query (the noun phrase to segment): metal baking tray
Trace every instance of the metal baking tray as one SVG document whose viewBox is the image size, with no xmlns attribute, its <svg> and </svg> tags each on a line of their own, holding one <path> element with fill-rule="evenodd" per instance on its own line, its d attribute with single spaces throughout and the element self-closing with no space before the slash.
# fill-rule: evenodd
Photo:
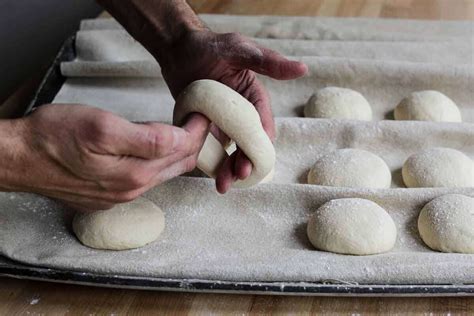
<svg viewBox="0 0 474 316">
<path fill-rule="evenodd" d="M 0 276 L 6 276 L 16 278 L 106 287 L 154 290 L 189 292 L 239 293 L 256 294 L 306 295 L 323 296 L 474 296 L 474 284 L 438 284 L 434 285 L 404 284 L 388 284 L 384 285 L 345 283 L 299 282 L 261 282 L 257 280 L 253 282 L 238 282 L 226 280 L 172 279 L 119 275 L 109 275 L 79 271 L 65 270 L 32 266 L 18 263 L 4 257 L 0 256 Z M 65 61 L 70 61 L 75 58 L 74 35 L 65 41 L 38 88 L 25 113 L 26 115 L 42 104 L 51 103 L 66 79 L 60 72 L 60 62 Z"/>
</svg>

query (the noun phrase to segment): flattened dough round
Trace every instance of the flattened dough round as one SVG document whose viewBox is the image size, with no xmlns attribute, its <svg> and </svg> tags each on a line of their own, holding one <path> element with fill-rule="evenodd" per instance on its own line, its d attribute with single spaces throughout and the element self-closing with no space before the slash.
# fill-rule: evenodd
<svg viewBox="0 0 474 316">
<path fill-rule="evenodd" d="M 230 137 L 252 162 L 252 171 L 249 177 L 243 180 L 239 180 L 234 183 L 234 187 L 249 187 L 261 182 L 273 169 L 275 162 L 275 151 L 272 143 L 262 126 L 259 115 L 254 106 L 237 92 L 223 84 L 212 80 L 198 80 L 190 84 L 177 98 L 175 107 L 173 120 L 175 125 L 182 125 L 188 113 L 197 112 L 202 113 L 218 126 L 224 133 Z M 217 170 L 227 154 L 221 145 L 213 136 L 209 134 L 199 155 L 197 164 L 198 168 L 211 177 L 215 178 Z"/>
<path fill-rule="evenodd" d="M 131 202 L 117 205 L 111 209 L 107 210 L 90 213 L 76 213 L 73 222 L 73 230 L 79 240 L 85 245 L 92 248 L 111 250 L 123 250 L 141 247 L 157 239 L 164 229 L 165 223 L 165 219 L 163 211 L 156 205 L 147 199 L 140 197 Z"/>
<path fill-rule="evenodd" d="M 467 156 L 461 152 L 453 149 L 437 147 L 421 151 L 410 156 L 405 162 L 402 168 L 402 175 L 404 183 L 408 187 L 470 187 L 474 186 L 474 168 L 472 160 Z"/>
<path fill-rule="evenodd" d="M 394 110 L 394 116 L 396 120 L 412 120 L 427 121 L 450 122 L 461 122 L 461 115 L 460 111 L 454 102 L 445 95 L 440 92 L 432 90 L 422 91 L 414 92 L 400 102 Z"/>
<path fill-rule="evenodd" d="M 305 117 L 337 119 L 348 119 L 368 121 L 372 120 L 372 110 L 368 102 L 363 95 L 356 91 L 350 89 L 337 87 L 327 87 L 322 89 L 321 89 L 312 95 L 305 106 L 304 111 Z"/>
<path fill-rule="evenodd" d="M 308 183 L 312 184 L 328 186 L 351 187 L 360 188 L 389 188 L 391 184 L 391 174 L 390 170 L 383 159 L 376 155 L 365 150 L 347 148 L 349 149 L 339 149 L 324 156 L 317 161 L 310 170 L 308 174 Z"/>
<path fill-rule="evenodd" d="M 375 203 L 369 200 L 357 198 L 345 198 L 332 200 L 322 205 L 310 218 L 307 228 L 307 235 L 312 245 L 317 249 L 336 253 L 356 255 L 368 255 L 386 252 L 393 248 L 396 241 L 397 232 L 395 224 L 390 215 L 381 207 Z"/>
<path fill-rule="evenodd" d="M 474 198 L 458 194 L 449 194 L 436 198 L 425 205 L 420 213 L 418 220 L 418 228 L 423 241 L 431 248 L 443 252 L 470 253 L 474 253 Z"/>
</svg>

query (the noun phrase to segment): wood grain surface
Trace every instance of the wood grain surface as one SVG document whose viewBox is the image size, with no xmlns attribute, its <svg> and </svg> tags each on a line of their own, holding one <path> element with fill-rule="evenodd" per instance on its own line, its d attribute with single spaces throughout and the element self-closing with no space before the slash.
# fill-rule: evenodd
<svg viewBox="0 0 474 316">
<path fill-rule="evenodd" d="M 112 289 L 60 284 L 4 278 L 0 278 L 0 315 L 121 315 L 125 314 L 144 315 L 194 315 L 225 314 L 231 315 L 292 314 L 302 315 L 311 314 L 344 315 L 404 315 L 408 314 L 431 315 L 474 315 L 474 298 L 393 298 L 297 297 L 219 294 L 195 294 Z M 357 16 L 425 19 L 474 19 L 474 0 L 194 0 L 189 1 L 195 10 L 202 13 L 257 14 L 333 16 Z M 7 104 L 8 109 L 14 109 L 22 106 L 24 90 L 20 88 Z M 4 103 L 0 108 L 6 108 Z"/>
</svg>

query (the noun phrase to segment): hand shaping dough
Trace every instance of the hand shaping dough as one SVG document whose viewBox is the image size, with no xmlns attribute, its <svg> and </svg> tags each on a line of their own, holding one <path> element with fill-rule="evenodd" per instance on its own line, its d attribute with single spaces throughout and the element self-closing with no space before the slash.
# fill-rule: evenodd
<svg viewBox="0 0 474 316">
<path fill-rule="evenodd" d="M 406 160 L 402 168 L 402 175 L 404 183 L 408 187 L 470 187 L 474 186 L 474 166 L 472 160 L 467 156 L 461 152 L 450 148 L 431 148 L 412 155 Z"/>
<path fill-rule="evenodd" d="M 455 103 L 449 98 L 440 92 L 431 90 L 415 92 L 402 100 L 394 110 L 394 116 L 396 120 L 414 120 L 427 121 L 450 122 L 461 122 L 461 114 Z"/>
<path fill-rule="evenodd" d="M 308 237 L 312 245 L 316 248 L 321 250 L 344 254 L 359 255 L 368 255 L 386 252 L 393 248 L 396 241 L 397 233 L 395 223 L 387 212 L 374 202 L 365 199 L 355 198 L 344 198 L 332 200 L 322 205 L 311 217 L 308 223 L 307 230 Z"/>
<path fill-rule="evenodd" d="M 319 159 L 310 170 L 308 174 L 308 183 L 312 184 L 330 186 L 364 188 L 389 188 L 391 184 L 391 173 L 384 160 L 372 153 L 361 149 L 348 149 L 337 150 L 326 155 Z"/>
<path fill-rule="evenodd" d="M 253 168 L 250 176 L 244 180 L 234 182 L 234 187 L 248 187 L 261 182 L 273 169 L 275 162 L 275 151 L 273 145 L 262 126 L 259 115 L 254 106 L 238 93 L 225 85 L 213 80 L 199 80 L 190 84 L 177 98 L 175 107 L 173 120 L 175 125 L 182 125 L 187 115 L 193 112 L 202 113 L 218 126 L 224 133 L 230 137 L 252 162 Z M 221 145 L 213 136 L 209 134 L 199 155 L 197 164 L 198 168 L 211 177 L 215 178 L 217 170 L 227 154 Z"/>
<path fill-rule="evenodd" d="M 73 222 L 73 230 L 79 240 L 85 245 L 91 248 L 113 250 L 123 250 L 141 247 L 157 239 L 164 229 L 165 221 L 164 214 L 160 208 L 147 199 L 141 197 L 131 202 L 117 205 L 109 210 L 101 211 L 90 213 L 76 213 Z"/>
<path fill-rule="evenodd" d="M 474 253 L 474 198 L 458 194 L 449 194 L 437 198 L 426 204 L 420 213 L 418 220 L 418 228 L 423 241 L 432 249 L 444 252 Z"/>
<path fill-rule="evenodd" d="M 327 87 L 322 89 L 321 89 L 311 96 L 304 109 L 304 116 L 307 117 L 337 119 L 348 119 L 368 121 L 372 120 L 372 110 L 367 100 L 358 92 L 347 88 L 331 87 Z"/>
</svg>

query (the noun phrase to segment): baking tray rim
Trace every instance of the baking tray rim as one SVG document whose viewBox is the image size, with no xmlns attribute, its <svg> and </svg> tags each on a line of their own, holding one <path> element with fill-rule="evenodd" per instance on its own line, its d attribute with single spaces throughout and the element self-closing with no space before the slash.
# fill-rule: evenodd
<svg viewBox="0 0 474 316">
<path fill-rule="evenodd" d="M 31 266 L 15 262 L 0 256 L 6 263 L 0 263 L 0 276 L 13 278 L 100 287 L 130 289 L 165 291 L 215 293 L 240 294 L 283 295 L 318 296 L 362 296 L 373 297 L 384 296 L 393 297 L 410 296 L 414 297 L 427 296 L 474 296 L 474 284 L 438 284 L 434 285 L 420 284 L 389 284 L 385 285 L 375 284 L 305 282 L 231 281 L 196 279 L 144 277 L 129 275 L 110 275 L 98 273 Z"/>
</svg>

